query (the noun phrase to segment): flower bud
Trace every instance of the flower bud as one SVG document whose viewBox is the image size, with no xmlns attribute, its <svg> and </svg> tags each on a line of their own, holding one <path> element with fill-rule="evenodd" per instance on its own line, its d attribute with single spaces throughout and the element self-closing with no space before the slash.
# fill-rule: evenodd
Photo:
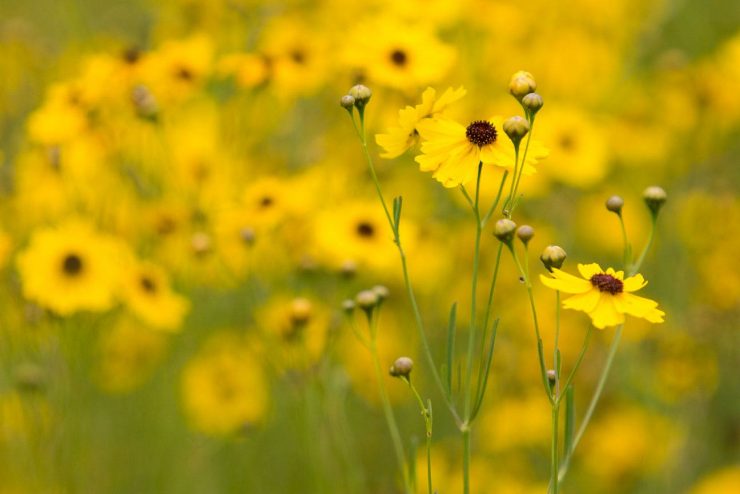
<svg viewBox="0 0 740 494">
<path fill-rule="evenodd" d="M 518 100 L 521 102 L 524 96 L 535 91 L 537 86 L 531 73 L 523 71 L 517 71 L 512 77 L 509 86 L 510 93 Z"/>
<path fill-rule="evenodd" d="M 658 186 L 649 186 L 643 192 L 643 199 L 653 215 L 657 215 L 662 206 L 665 202 L 667 198 L 667 195 L 664 189 Z"/>
<path fill-rule="evenodd" d="M 566 252 L 560 246 L 550 245 L 545 248 L 541 254 L 540 259 L 546 269 L 551 272 L 553 268 L 560 269 L 562 266 L 567 256 Z"/>
<path fill-rule="evenodd" d="M 516 228 L 516 224 L 512 221 L 508 219 L 504 218 L 497 221 L 494 228 L 494 236 L 504 243 L 510 245 L 514 235 Z"/>
<path fill-rule="evenodd" d="M 357 270 L 357 266 L 356 262 L 350 259 L 347 259 L 342 262 L 340 266 L 340 271 L 341 275 L 347 278 L 351 278 L 356 274 Z"/>
<path fill-rule="evenodd" d="M 504 131 L 514 144 L 518 144 L 521 140 L 530 130 L 530 126 L 526 119 L 520 116 L 513 116 L 506 120 L 503 125 Z"/>
<path fill-rule="evenodd" d="M 252 245 L 255 240 L 255 230 L 251 227 L 242 227 L 239 232 L 240 237 L 243 242 L 248 245 Z"/>
<path fill-rule="evenodd" d="M 131 100 L 139 116 L 146 119 L 152 120 L 156 119 L 159 110 L 157 102 L 154 96 L 146 86 L 142 85 L 137 85 L 133 87 L 131 94 Z"/>
<path fill-rule="evenodd" d="M 624 202 L 623 198 L 617 195 L 613 195 L 607 199 L 605 204 L 607 209 L 608 210 L 615 213 L 615 214 L 620 215 Z"/>
<path fill-rule="evenodd" d="M 546 371 L 548 382 L 548 383 L 551 389 L 554 388 L 555 385 L 557 381 L 557 375 L 555 371 L 556 370 L 550 369 Z"/>
<path fill-rule="evenodd" d="M 347 299 L 342 302 L 341 306 L 344 313 L 349 316 L 353 313 L 356 306 L 355 300 Z"/>
<path fill-rule="evenodd" d="M 526 111 L 531 115 L 535 115 L 542 107 L 544 103 L 542 97 L 537 93 L 532 92 L 532 93 L 527 94 L 523 97 L 521 102 Z"/>
<path fill-rule="evenodd" d="M 516 230 L 516 234 L 522 243 L 526 246 L 533 237 L 535 233 L 533 228 L 528 225 L 522 225 Z"/>
<path fill-rule="evenodd" d="M 312 304 L 308 299 L 300 297 L 295 299 L 291 302 L 290 309 L 290 316 L 291 322 L 295 325 L 301 325 L 308 322 L 312 313 Z"/>
<path fill-rule="evenodd" d="M 364 108 L 369 101 L 372 95 L 372 91 L 367 87 L 360 84 L 352 87 L 348 92 L 348 96 L 354 98 L 354 105 L 359 109 Z"/>
<path fill-rule="evenodd" d="M 355 98 L 348 94 L 341 97 L 340 101 L 340 105 L 347 110 L 350 111 L 352 110 L 355 104 Z"/>
<path fill-rule="evenodd" d="M 394 377 L 404 377 L 408 379 L 413 368 L 413 362 L 411 358 L 407 357 L 398 357 L 390 368 L 390 375 Z"/>
<path fill-rule="evenodd" d="M 361 308 L 366 311 L 371 311 L 378 303 L 378 297 L 376 293 L 371 290 L 363 290 L 356 295 L 355 300 L 356 304 Z"/>
<path fill-rule="evenodd" d="M 389 295 L 389 291 L 387 287 L 383 285 L 375 285 L 371 290 L 377 295 L 379 303 L 386 299 Z"/>
</svg>

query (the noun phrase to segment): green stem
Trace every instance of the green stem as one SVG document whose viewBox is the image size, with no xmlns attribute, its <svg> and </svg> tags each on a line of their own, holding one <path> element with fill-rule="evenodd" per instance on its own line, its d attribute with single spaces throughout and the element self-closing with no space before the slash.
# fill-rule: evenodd
<svg viewBox="0 0 740 494">
<path fill-rule="evenodd" d="M 628 272 L 628 276 L 632 276 L 637 273 L 644 261 L 648 251 L 649 251 L 653 244 L 655 231 L 656 229 L 657 215 L 651 215 L 651 228 L 649 234 L 648 240 L 641 253 L 638 259 L 633 266 L 632 265 Z"/>
<path fill-rule="evenodd" d="M 360 116 L 361 127 L 358 127 L 353 116 L 351 120 L 362 145 L 364 155 L 366 159 L 376 191 L 394 236 L 394 242 L 397 247 L 401 262 L 405 288 L 412 307 L 415 322 L 425 356 L 436 384 L 442 393 L 445 403 L 458 425 L 462 423 L 452 400 L 445 392 L 445 387 L 435 364 L 418 305 L 408 272 L 406 256 L 401 242 L 399 228 L 394 222 L 386 203 L 367 145 L 363 115 Z"/>
<path fill-rule="evenodd" d="M 556 401 L 552 406 L 552 412 L 551 455 L 551 483 L 553 487 L 552 494 L 557 494 L 559 485 L 558 474 L 558 434 L 559 406 Z"/>
<path fill-rule="evenodd" d="M 471 452 L 470 435 L 471 431 L 469 425 L 465 424 L 462 431 L 463 447 L 463 494 L 469 494 L 470 490 L 470 481 L 469 477 Z"/>
<path fill-rule="evenodd" d="M 490 218 L 497 207 L 500 201 L 503 189 L 508 176 L 508 170 L 505 170 L 502 177 L 496 197 L 487 212 L 484 216 L 482 220 L 482 227 L 485 227 Z"/>
<path fill-rule="evenodd" d="M 560 291 L 556 289 L 556 303 L 555 326 L 554 344 L 553 357 L 555 377 L 555 382 L 554 393 L 557 398 L 560 392 L 560 375 L 559 346 L 560 324 Z"/>
<path fill-rule="evenodd" d="M 518 191 L 519 186 L 524 167 L 525 167 L 526 160 L 533 130 L 534 124 L 534 115 L 532 115 L 530 119 L 530 130 L 527 136 L 527 140 L 526 142 L 521 164 L 518 173 L 515 178 L 514 194 L 512 198 L 513 202 L 514 203 L 509 205 L 510 210 L 510 214 L 512 214 L 517 205 L 517 201 L 514 199 Z"/>
<path fill-rule="evenodd" d="M 370 318 L 371 331 L 370 346 L 374 367 L 383 409 L 386 421 L 388 426 L 397 460 L 403 476 L 405 491 L 410 494 L 413 494 L 409 477 L 406 465 L 406 457 L 398 428 L 384 381 L 384 374 L 381 368 L 379 355 L 377 348 L 377 315 Z"/>
<path fill-rule="evenodd" d="M 621 211 L 618 215 L 620 224 L 624 247 L 623 252 L 623 264 L 626 270 L 628 269 L 631 263 L 631 246 L 628 240 L 625 223 Z"/>
<path fill-rule="evenodd" d="M 593 327 L 594 326 L 590 325 L 588 330 L 580 353 L 578 358 L 565 383 L 562 388 L 565 392 L 571 384 L 576 373 L 582 362 L 589 344 L 591 336 L 593 332 Z M 563 395 L 558 395 L 556 399 L 559 403 L 562 400 L 566 393 L 561 394 Z"/>
<path fill-rule="evenodd" d="M 532 286 L 526 271 L 524 270 L 515 250 L 512 245 L 507 245 L 513 257 L 519 272 L 525 282 L 529 300 L 537 342 L 539 363 L 542 382 L 551 405 L 554 401 L 547 377 L 545 361 L 544 357 L 542 340 L 540 334 L 538 320 Z"/>
<path fill-rule="evenodd" d="M 513 200 L 517 174 L 518 174 L 518 169 L 519 147 L 520 143 L 515 141 L 514 145 L 515 151 L 515 160 L 514 165 L 513 176 L 508 197 L 504 204 L 502 213 L 506 218 L 511 218 L 511 213 L 510 209 L 512 205 Z"/>
<path fill-rule="evenodd" d="M 431 460 L 431 443 L 433 431 L 433 421 L 432 417 L 431 400 L 426 407 L 420 395 L 411 382 L 410 377 L 403 376 L 400 378 L 404 380 L 412 391 L 418 403 L 425 422 L 426 447 L 427 459 L 427 475 L 428 493 L 433 494 Z"/>
</svg>

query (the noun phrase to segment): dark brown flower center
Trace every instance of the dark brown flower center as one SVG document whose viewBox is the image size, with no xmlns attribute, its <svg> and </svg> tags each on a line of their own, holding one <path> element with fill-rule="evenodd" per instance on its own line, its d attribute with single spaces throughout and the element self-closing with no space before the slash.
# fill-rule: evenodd
<svg viewBox="0 0 740 494">
<path fill-rule="evenodd" d="M 375 228 L 371 223 L 363 221 L 357 224 L 356 230 L 357 234 L 362 237 L 369 238 L 373 236 L 375 232 Z"/>
<path fill-rule="evenodd" d="M 497 131 L 494 125 L 487 121 L 479 120 L 471 123 L 466 130 L 466 137 L 471 143 L 481 147 L 494 143 L 497 138 Z"/>
<path fill-rule="evenodd" d="M 83 268 L 83 263 L 82 259 L 78 255 L 74 253 L 70 253 L 64 258 L 63 263 L 63 270 L 65 274 L 72 277 L 78 275 L 82 272 Z"/>
<path fill-rule="evenodd" d="M 598 288 L 602 292 L 607 292 L 613 295 L 623 292 L 623 281 L 604 273 L 596 274 L 591 277 L 590 281 L 593 286 Z"/>
<path fill-rule="evenodd" d="M 157 286 L 154 280 L 146 276 L 142 276 L 140 280 L 140 284 L 143 290 L 150 294 L 154 294 L 157 290 Z"/>
<path fill-rule="evenodd" d="M 390 59 L 393 64 L 399 67 L 405 66 L 408 60 L 407 54 L 403 50 L 397 49 L 390 53 Z"/>
</svg>

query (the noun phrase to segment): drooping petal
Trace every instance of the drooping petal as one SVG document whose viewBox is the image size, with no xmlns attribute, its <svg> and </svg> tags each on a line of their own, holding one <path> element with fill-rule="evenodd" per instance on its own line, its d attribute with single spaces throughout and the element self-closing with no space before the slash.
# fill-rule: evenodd
<svg viewBox="0 0 740 494">
<path fill-rule="evenodd" d="M 618 311 L 615 304 L 615 297 L 610 295 L 602 294 L 596 307 L 589 314 L 592 320 L 593 325 L 599 329 L 603 329 L 608 326 L 615 326 L 624 322 L 624 314 Z"/>
<path fill-rule="evenodd" d="M 646 298 L 637 296 L 630 293 L 624 293 L 615 298 L 619 310 L 624 313 L 645 319 L 653 323 L 660 323 L 664 322 L 665 313 L 657 308 L 658 304 L 654 301 Z"/>
<path fill-rule="evenodd" d="M 587 292 L 593 289 L 593 287 L 590 282 L 579 278 L 564 272 L 558 269 L 554 268 L 552 272 L 552 277 L 540 275 L 541 282 L 548 287 L 565 293 L 578 294 Z"/>
<path fill-rule="evenodd" d="M 590 312 L 594 310 L 600 299 L 601 293 L 598 289 L 594 288 L 584 293 L 574 295 L 564 300 L 563 305 L 564 308 L 572 309 L 586 312 Z"/>
</svg>

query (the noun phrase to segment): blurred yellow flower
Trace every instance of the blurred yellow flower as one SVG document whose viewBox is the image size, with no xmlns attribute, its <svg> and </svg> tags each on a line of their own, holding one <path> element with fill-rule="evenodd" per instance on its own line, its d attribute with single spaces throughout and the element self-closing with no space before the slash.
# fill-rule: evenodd
<svg viewBox="0 0 740 494">
<path fill-rule="evenodd" d="M 420 121 L 439 115 L 451 104 L 463 97 L 467 91 L 462 87 L 455 89 L 449 88 L 437 99 L 436 90 L 430 87 L 426 89 L 422 95 L 422 102 L 414 107 L 407 106 L 399 111 L 398 126 L 391 127 L 386 134 L 376 134 L 376 143 L 385 149 L 381 157 L 388 159 L 396 158 L 415 145 L 419 138 L 419 133 L 416 127 Z"/>
<path fill-rule="evenodd" d="M 465 127 L 454 121 L 446 119 L 430 119 L 419 122 L 417 128 L 422 138 L 421 153 L 415 159 L 420 165 L 420 170 L 433 172 L 433 177 L 449 188 L 464 184 L 476 178 L 479 163 L 513 169 L 515 156 L 514 146 L 508 138 L 504 137 L 502 132 L 503 118 L 495 117 L 488 120 L 477 120 Z M 534 172 L 533 164 L 547 156 L 547 150 L 539 142 L 531 140 L 523 174 L 530 174 Z"/>
<path fill-rule="evenodd" d="M 267 410 L 269 399 L 268 385 L 263 370 L 254 357 L 252 350 L 233 334 L 219 334 L 207 342 L 205 348 L 187 364 L 183 372 L 182 381 L 183 400 L 185 411 L 190 421 L 195 428 L 205 433 L 215 435 L 226 435 L 231 434 L 263 420 Z"/>
<path fill-rule="evenodd" d="M 639 273 L 624 280 L 624 272 L 608 268 L 605 272 L 597 263 L 587 264 L 578 264 L 578 269 L 583 279 L 576 277 L 556 268 L 552 268 L 552 277 L 540 276 L 542 283 L 550 288 L 575 295 L 563 300 L 563 307 L 585 312 L 590 316 L 595 327 L 602 329 L 624 323 L 626 314 L 645 319 L 653 323 L 662 323 L 665 313 L 657 308 L 657 302 L 631 294 L 648 284 Z"/>
<path fill-rule="evenodd" d="M 735 494 L 740 491 L 740 466 L 731 466 L 711 473 L 699 482 L 690 492 L 690 494 Z"/>
<path fill-rule="evenodd" d="M 123 283 L 123 296 L 126 304 L 136 316 L 153 328 L 171 331 L 178 330 L 189 307 L 189 303 L 187 299 L 175 293 L 171 289 L 166 272 L 160 267 L 148 262 L 134 262 L 126 271 Z"/>
<path fill-rule="evenodd" d="M 72 221 L 57 228 L 51 227 L 39 229 L 33 233 L 29 246 L 16 258 L 21 277 L 23 296 L 30 300 L 61 315 L 68 315 L 81 310 L 104 311 L 109 309 L 113 306 L 120 281 L 119 263 L 121 256 L 121 247 L 112 238 L 94 231 L 90 225 L 81 221 Z"/>
</svg>

